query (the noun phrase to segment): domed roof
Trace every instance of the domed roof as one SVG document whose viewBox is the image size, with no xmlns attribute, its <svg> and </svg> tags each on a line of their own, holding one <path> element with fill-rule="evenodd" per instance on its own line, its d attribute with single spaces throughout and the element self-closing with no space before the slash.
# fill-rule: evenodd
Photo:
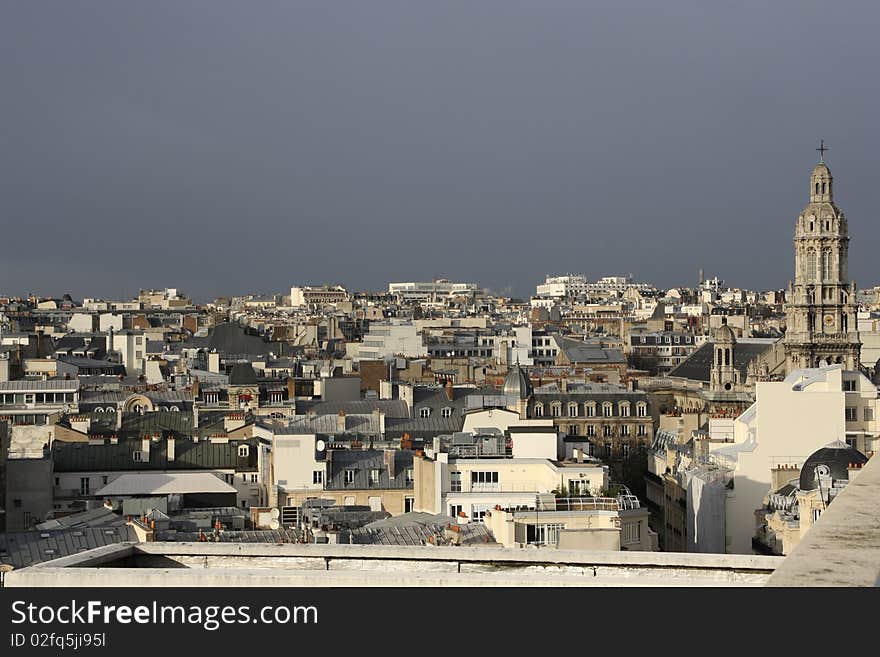
<svg viewBox="0 0 880 657">
<path fill-rule="evenodd" d="M 723 324 L 714 331 L 714 340 L 718 342 L 736 342 L 736 335 L 732 328 L 728 324 Z"/>
<path fill-rule="evenodd" d="M 868 461 L 867 457 L 844 442 L 838 440 L 827 445 L 818 450 L 808 457 L 801 470 L 799 481 L 800 489 L 806 491 L 818 489 L 818 475 L 830 476 L 832 480 L 848 479 L 849 464 L 863 464 Z"/>
<path fill-rule="evenodd" d="M 257 383 L 257 378 L 251 362 L 237 362 L 233 367 L 229 375 L 229 385 L 252 385 Z"/>
<path fill-rule="evenodd" d="M 523 369 L 518 364 L 509 370 L 503 386 L 503 394 L 509 396 L 513 396 L 519 399 L 526 399 L 533 394 L 533 388 L 530 379 Z"/>
<path fill-rule="evenodd" d="M 811 176 L 812 177 L 826 178 L 831 177 L 831 173 L 829 168 L 824 162 L 820 162 L 813 170 Z"/>
</svg>

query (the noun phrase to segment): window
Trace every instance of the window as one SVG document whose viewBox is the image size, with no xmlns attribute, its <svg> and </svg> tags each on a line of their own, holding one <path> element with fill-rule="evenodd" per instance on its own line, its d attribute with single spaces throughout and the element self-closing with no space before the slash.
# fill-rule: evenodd
<svg viewBox="0 0 880 657">
<path fill-rule="evenodd" d="M 472 505 L 471 510 L 471 520 L 478 522 L 483 522 L 485 514 L 488 509 L 488 505 Z"/>
<path fill-rule="evenodd" d="M 373 468 L 369 470 L 369 481 L 370 485 L 379 485 L 379 476 L 380 472 L 378 468 Z"/>
<path fill-rule="evenodd" d="M 867 423 L 867 421 L 872 421 L 874 418 L 873 408 L 865 407 L 864 410 L 864 419 Z"/>
<path fill-rule="evenodd" d="M 102 476 L 102 485 L 105 486 L 108 484 L 108 476 L 104 475 L 106 476 Z"/>
<path fill-rule="evenodd" d="M 461 472 L 454 471 L 450 473 L 450 492 L 461 492 Z"/>
<path fill-rule="evenodd" d="M 561 413 L 561 404 L 557 403 L 553 403 L 552 405 L 551 403 L 551 413 L 552 417 L 560 417 Z"/>
<path fill-rule="evenodd" d="M 641 523 L 639 522 L 625 524 L 622 528 L 622 543 L 626 544 L 641 543 Z"/>
<path fill-rule="evenodd" d="M 248 502 L 245 500 L 241 500 L 241 508 L 245 509 L 248 508 Z"/>
<path fill-rule="evenodd" d="M 441 417 L 446 418 L 448 418 L 452 416 L 452 410 L 454 410 L 450 407 L 444 407 L 441 411 Z"/>
<path fill-rule="evenodd" d="M 297 525 L 299 521 L 299 507 L 287 506 L 281 508 L 281 524 L 287 527 Z"/>
<path fill-rule="evenodd" d="M 845 407 L 845 420 L 849 422 L 850 421 L 857 421 L 857 409 L 853 407 Z"/>
<path fill-rule="evenodd" d="M 408 485 L 414 481 L 414 472 L 413 468 L 407 468 L 406 471 L 405 476 L 405 480 Z"/>
<path fill-rule="evenodd" d="M 238 456 L 241 457 L 247 457 L 249 453 L 249 446 L 245 445 L 242 445 L 238 447 Z"/>
<path fill-rule="evenodd" d="M 577 403 L 570 403 L 568 406 L 568 413 L 569 417 L 577 417 L 578 413 L 578 407 Z"/>
<path fill-rule="evenodd" d="M 22 504 L 22 500 L 20 499 L 15 499 L 14 498 L 13 503 L 14 508 L 21 508 Z"/>
<path fill-rule="evenodd" d="M 432 410 L 428 407 L 423 407 L 419 409 L 419 416 L 422 418 L 426 418 L 430 417 L 431 411 Z"/>
<path fill-rule="evenodd" d="M 534 409 L 534 413 L 535 417 L 543 417 L 544 413 L 544 409 L 543 404 L 535 404 Z"/>
<path fill-rule="evenodd" d="M 564 524 L 560 523 L 554 523 L 550 524 L 544 524 L 528 525 L 526 535 L 528 543 L 534 545 L 556 545 L 558 541 L 558 535 L 564 528 Z"/>
<path fill-rule="evenodd" d="M 463 509 L 462 505 L 449 505 L 449 513 L 450 517 L 454 518 L 458 517 L 461 512 L 462 514 Z"/>
<path fill-rule="evenodd" d="M 324 474 L 323 470 L 314 470 L 313 473 L 313 484 L 323 484 Z M 345 482 L 348 483 L 350 482 Z"/>
<path fill-rule="evenodd" d="M 57 488 L 60 484 L 60 479 L 59 477 L 55 477 L 54 482 L 55 480 L 55 485 Z"/>
<path fill-rule="evenodd" d="M 496 471 L 471 471 L 471 491 L 500 490 L 499 483 L 499 473 Z"/>
<path fill-rule="evenodd" d="M 630 448 L 629 444 L 624 442 L 621 445 L 622 454 L 623 458 L 627 458 L 629 456 Z"/>
<path fill-rule="evenodd" d="M 612 452 L 612 443 L 607 441 L 604 445 L 605 451 L 606 456 L 611 456 Z"/>
<path fill-rule="evenodd" d="M 407 513 L 414 511 L 414 497 L 404 497 L 404 512 Z"/>
<path fill-rule="evenodd" d="M 647 425 L 639 425 L 638 428 L 637 435 L 640 436 L 646 436 L 647 434 Z"/>
<path fill-rule="evenodd" d="M 607 437 L 612 435 L 612 427 L 609 425 L 604 425 L 603 428 L 603 436 Z"/>
<path fill-rule="evenodd" d="M 354 484 L 355 470 L 351 469 L 347 469 L 344 473 L 344 480 L 346 485 Z"/>
<path fill-rule="evenodd" d="M 583 479 L 577 480 L 573 479 L 568 481 L 568 491 L 571 496 L 585 496 L 590 494 L 589 480 Z"/>
<path fill-rule="evenodd" d="M 612 404 L 608 402 L 605 402 L 602 407 L 603 411 L 603 416 L 606 417 L 611 417 L 612 415 Z"/>
<path fill-rule="evenodd" d="M 630 406 L 629 402 L 621 402 L 619 409 L 620 415 L 623 417 L 630 417 Z"/>
<path fill-rule="evenodd" d="M 637 416 L 640 417 L 646 417 L 647 413 L 647 405 L 644 403 L 639 403 L 637 406 Z"/>
<path fill-rule="evenodd" d="M 595 417 L 595 413 L 596 409 L 595 407 L 595 403 L 591 403 L 587 405 L 585 405 L 585 413 L 587 417 Z"/>
<path fill-rule="evenodd" d="M 258 475 L 257 473 L 254 473 L 250 474 L 250 483 L 258 483 Z"/>
<path fill-rule="evenodd" d="M 629 436 L 630 434 L 630 426 L 628 425 L 622 425 L 620 428 L 621 432 L 621 436 Z"/>
<path fill-rule="evenodd" d="M 578 436 L 580 432 L 579 429 L 579 425 L 575 424 L 571 424 L 573 425 L 569 425 L 569 427 L 568 434 L 574 436 Z"/>
<path fill-rule="evenodd" d="M 90 478 L 86 477 L 80 478 L 80 495 L 90 495 Z"/>
<path fill-rule="evenodd" d="M 138 451 L 134 452 L 133 451 L 132 457 L 134 462 L 143 462 L 148 460 L 145 456 L 144 452 Z"/>
<path fill-rule="evenodd" d="M 591 424 L 586 426 L 586 436 L 591 437 L 595 436 L 595 426 Z"/>
<path fill-rule="evenodd" d="M 849 392 L 856 391 L 856 380 L 843 380 L 843 391 Z"/>
</svg>

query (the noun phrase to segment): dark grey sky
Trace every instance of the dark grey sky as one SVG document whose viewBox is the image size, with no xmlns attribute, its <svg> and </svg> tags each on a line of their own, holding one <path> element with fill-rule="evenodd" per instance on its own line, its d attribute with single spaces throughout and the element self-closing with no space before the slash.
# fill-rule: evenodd
<svg viewBox="0 0 880 657">
<path fill-rule="evenodd" d="M 528 295 L 547 273 L 632 274 L 663 286 L 695 283 L 698 267 L 736 284 L 767 289 L 787 285 L 793 266 L 792 237 L 795 218 L 805 203 L 819 136 L 827 140 L 838 202 L 850 220 L 851 274 L 861 286 L 878 283 L 874 254 L 880 237 L 878 172 L 880 97 L 880 8 L 876 2 L 661 2 L 536 0 L 243 2 L 156 0 L 150 2 L 3 0 L 0 9 L 0 216 L 3 221 L 0 292 L 128 296 L 140 286 L 177 286 L 202 299 L 221 294 L 286 290 L 291 283 L 340 282 L 356 289 L 383 288 L 388 281 L 447 276 Z"/>
</svg>

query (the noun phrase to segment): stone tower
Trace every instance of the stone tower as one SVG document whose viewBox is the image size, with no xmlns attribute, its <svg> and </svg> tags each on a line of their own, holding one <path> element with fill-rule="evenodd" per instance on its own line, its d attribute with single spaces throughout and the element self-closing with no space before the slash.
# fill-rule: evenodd
<svg viewBox="0 0 880 657">
<path fill-rule="evenodd" d="M 727 325 L 726 318 L 722 319 L 723 324 L 713 332 L 713 362 L 710 380 L 710 390 L 714 393 L 732 392 L 739 383 L 739 374 L 734 363 L 736 338 L 732 329 Z"/>
<path fill-rule="evenodd" d="M 846 369 L 855 370 L 859 367 L 861 345 L 857 329 L 856 283 L 848 281 L 848 233 L 845 216 L 833 201 L 833 180 L 830 170 L 820 156 L 819 164 L 814 168 L 810 178 L 810 201 L 797 220 L 794 239 L 795 253 L 795 281 L 789 288 L 786 310 L 786 332 L 784 340 L 787 373 L 797 368 L 815 367 L 822 361 L 829 363 L 842 363 Z M 824 143 L 819 150 L 824 155 Z"/>
</svg>

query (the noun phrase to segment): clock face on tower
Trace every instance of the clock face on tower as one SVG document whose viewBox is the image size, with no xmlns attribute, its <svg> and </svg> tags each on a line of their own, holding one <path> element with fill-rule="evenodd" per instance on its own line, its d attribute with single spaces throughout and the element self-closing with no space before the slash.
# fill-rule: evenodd
<svg viewBox="0 0 880 657">
<path fill-rule="evenodd" d="M 834 316 L 830 314 L 826 314 L 824 317 L 824 322 L 825 326 L 829 327 L 833 326 L 834 322 Z"/>
</svg>

